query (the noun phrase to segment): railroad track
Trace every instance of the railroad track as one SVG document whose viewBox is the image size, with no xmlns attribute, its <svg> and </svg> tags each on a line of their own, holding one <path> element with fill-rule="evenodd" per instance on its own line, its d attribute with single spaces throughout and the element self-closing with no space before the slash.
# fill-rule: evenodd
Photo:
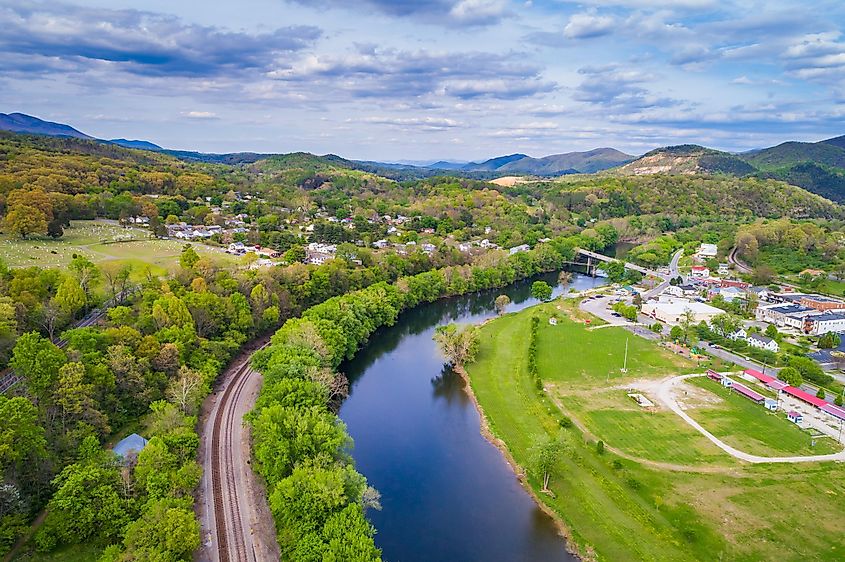
<svg viewBox="0 0 845 562">
<path fill-rule="evenodd" d="M 240 443 L 235 442 L 233 435 L 236 424 L 241 423 L 237 413 L 237 405 L 248 381 L 251 370 L 250 363 L 251 354 L 235 370 L 222 395 L 214 415 L 211 438 L 211 491 L 213 498 L 214 527 L 217 539 L 216 547 L 219 562 L 251 562 L 257 560 L 251 544 L 247 546 L 245 538 L 248 532 L 241 517 L 237 477 L 234 471 L 236 464 L 233 457 L 240 452 Z"/>
</svg>

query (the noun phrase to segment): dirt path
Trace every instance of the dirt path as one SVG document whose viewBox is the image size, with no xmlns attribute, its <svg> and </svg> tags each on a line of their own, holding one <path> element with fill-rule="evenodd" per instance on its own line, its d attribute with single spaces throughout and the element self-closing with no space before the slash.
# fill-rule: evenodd
<svg viewBox="0 0 845 562">
<path fill-rule="evenodd" d="M 275 529 L 263 484 L 251 469 L 250 435 L 248 426 L 243 423 L 243 416 L 253 407 L 262 383 L 261 374 L 249 368 L 249 361 L 256 345 L 239 357 L 226 372 L 218 389 L 206 400 L 203 409 L 200 450 L 199 455 L 204 471 L 197 499 L 197 514 L 200 521 L 203 543 L 194 560 L 217 562 L 261 562 L 279 559 L 279 549 L 275 537 Z"/>
<path fill-rule="evenodd" d="M 605 449 L 615 454 L 620 457 L 655 469 L 681 472 L 704 473 L 729 473 L 734 472 L 735 468 L 723 466 L 706 466 L 686 465 L 656 461 L 635 456 L 625 452 L 605 442 Z M 565 414 L 582 433 L 586 439 L 598 440 L 599 438 L 590 432 L 586 425 L 564 408 L 556 393 L 547 391 L 546 394 L 561 412 Z"/>
<path fill-rule="evenodd" d="M 792 463 L 834 461 L 845 461 L 845 450 L 834 454 L 802 456 L 776 457 L 766 457 L 750 454 L 728 445 L 708 431 L 688 415 L 678 403 L 674 393 L 676 383 L 690 378 L 704 376 L 702 373 L 695 374 L 681 375 L 669 378 L 662 382 L 657 394 L 659 401 L 674 412 L 721 449 L 736 458 L 751 463 Z"/>
</svg>

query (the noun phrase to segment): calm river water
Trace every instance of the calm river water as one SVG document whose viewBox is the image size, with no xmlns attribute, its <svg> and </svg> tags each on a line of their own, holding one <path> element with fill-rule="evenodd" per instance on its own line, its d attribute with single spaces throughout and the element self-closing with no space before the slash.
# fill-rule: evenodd
<svg viewBox="0 0 845 562">
<path fill-rule="evenodd" d="M 557 533 L 551 519 L 540 510 L 519 483 L 501 453 L 480 435 L 479 417 L 459 377 L 444 367 L 431 336 L 436 326 L 452 322 L 476 323 L 494 315 L 494 300 L 498 294 L 507 294 L 513 299 L 508 311 L 518 310 L 537 303 L 529 294 L 531 279 L 503 289 L 438 301 L 404 313 L 395 326 L 376 332 L 368 346 L 342 368 L 351 381 L 351 393 L 339 412 L 355 442 L 354 455 L 357 467 L 382 494 L 383 511 L 369 511 L 369 517 L 377 529 L 376 542 L 388 562 L 437 561 L 551 561 L 571 561 L 575 559 L 565 551 L 565 541 Z M 579 290 L 602 283 L 601 279 L 575 275 L 571 286 Z M 557 275 L 540 276 L 554 286 Z M 564 290 L 557 286 L 555 295 Z"/>
</svg>

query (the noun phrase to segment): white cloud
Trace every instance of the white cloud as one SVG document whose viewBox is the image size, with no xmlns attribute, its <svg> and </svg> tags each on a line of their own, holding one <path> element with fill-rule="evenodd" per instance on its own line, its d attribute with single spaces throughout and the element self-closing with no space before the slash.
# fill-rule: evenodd
<svg viewBox="0 0 845 562">
<path fill-rule="evenodd" d="M 190 111 L 186 112 L 183 112 L 182 115 L 190 119 L 208 120 L 213 119 L 217 119 L 218 117 L 216 113 L 207 111 Z"/>
<path fill-rule="evenodd" d="M 575 14 L 571 16 L 563 31 L 564 38 L 573 39 L 582 39 L 598 37 L 611 33 L 615 25 L 615 21 L 613 17 L 604 15 L 599 15 L 593 12 Z"/>
</svg>

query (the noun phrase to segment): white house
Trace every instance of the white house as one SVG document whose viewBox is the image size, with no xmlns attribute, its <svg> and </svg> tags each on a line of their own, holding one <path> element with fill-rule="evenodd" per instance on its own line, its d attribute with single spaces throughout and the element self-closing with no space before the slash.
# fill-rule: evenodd
<svg viewBox="0 0 845 562">
<path fill-rule="evenodd" d="M 726 336 L 727 338 L 735 341 L 740 340 L 745 340 L 747 337 L 747 333 L 742 327 L 736 331 Z"/>
<path fill-rule="evenodd" d="M 380 249 L 386 248 L 388 245 L 388 241 L 385 239 L 376 240 L 373 244 L 374 247 Z"/>
<path fill-rule="evenodd" d="M 679 286 L 675 285 L 670 285 L 662 292 L 665 294 L 677 297 L 683 297 L 684 293 L 683 289 Z"/>
<path fill-rule="evenodd" d="M 721 276 L 724 276 L 729 274 L 729 264 L 727 263 L 720 263 L 718 267 L 717 274 Z"/>
<path fill-rule="evenodd" d="M 706 278 L 710 276 L 710 270 L 706 266 L 702 266 L 694 265 L 691 269 L 691 276 L 699 278 Z"/>
<path fill-rule="evenodd" d="M 510 255 L 517 254 L 515 253 L 525 252 L 530 250 L 530 246 L 527 244 L 523 244 L 518 246 L 513 247 L 508 250 Z"/>
<path fill-rule="evenodd" d="M 716 244 L 702 243 L 697 254 L 704 260 L 715 258 L 718 253 L 718 248 Z"/>
<path fill-rule="evenodd" d="M 771 338 L 758 334 L 752 334 L 746 337 L 746 341 L 749 346 L 777 353 L 779 350 L 779 344 Z"/>
</svg>

